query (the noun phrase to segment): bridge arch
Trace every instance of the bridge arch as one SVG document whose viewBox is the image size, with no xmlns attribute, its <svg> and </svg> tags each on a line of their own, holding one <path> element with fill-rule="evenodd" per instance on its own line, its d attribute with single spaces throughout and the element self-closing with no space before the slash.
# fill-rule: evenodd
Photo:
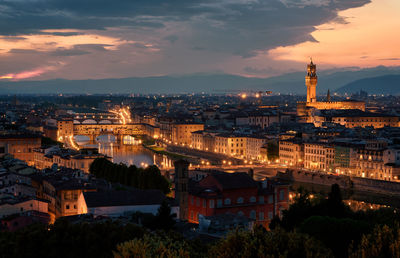
<svg viewBox="0 0 400 258">
<path fill-rule="evenodd" d="M 84 145 L 90 142 L 90 137 L 85 135 L 75 135 L 73 138 L 75 142 L 79 145 Z"/>
<path fill-rule="evenodd" d="M 80 124 L 97 124 L 97 122 L 95 120 L 91 119 L 87 119 L 81 122 L 83 123 Z"/>
<path fill-rule="evenodd" d="M 96 141 L 100 143 L 112 143 L 116 142 L 117 139 L 116 138 L 113 134 L 102 134 L 104 135 L 100 135 L 96 137 Z"/>
<path fill-rule="evenodd" d="M 81 124 L 81 122 L 77 120 L 73 120 L 73 124 Z"/>
<path fill-rule="evenodd" d="M 100 120 L 98 124 L 111 124 L 113 123 L 109 120 L 101 120 L 101 122 Z"/>
</svg>

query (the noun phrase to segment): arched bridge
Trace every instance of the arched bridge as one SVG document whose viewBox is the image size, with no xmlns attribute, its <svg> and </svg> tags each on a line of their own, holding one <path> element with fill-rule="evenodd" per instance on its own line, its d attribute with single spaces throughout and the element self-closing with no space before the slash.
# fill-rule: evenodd
<svg viewBox="0 0 400 258">
<path fill-rule="evenodd" d="M 146 134 L 146 126 L 143 124 L 105 124 L 98 123 L 94 124 L 73 124 L 73 135 L 84 135 L 89 137 L 91 141 L 94 141 L 98 136 L 103 135 L 114 135 L 117 137 L 118 141 L 122 140 L 124 136 L 129 135 L 142 135 Z"/>
</svg>

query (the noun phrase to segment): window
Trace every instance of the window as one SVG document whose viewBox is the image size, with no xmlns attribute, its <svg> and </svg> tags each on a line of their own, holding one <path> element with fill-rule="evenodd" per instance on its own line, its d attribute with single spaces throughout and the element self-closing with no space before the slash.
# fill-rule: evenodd
<svg viewBox="0 0 400 258">
<path fill-rule="evenodd" d="M 252 219 L 256 219 L 256 211 L 254 210 L 253 209 L 250 213 L 250 218 Z"/>
<path fill-rule="evenodd" d="M 273 203 L 273 196 L 271 195 L 269 195 L 268 199 L 268 203 L 271 204 Z"/>
<path fill-rule="evenodd" d="M 237 200 L 238 205 L 239 204 L 242 204 L 244 201 L 243 197 L 239 197 Z"/>
<path fill-rule="evenodd" d="M 231 200 L 228 198 L 226 198 L 224 202 L 225 205 L 230 205 L 231 204 Z"/>
<path fill-rule="evenodd" d="M 66 209 L 70 209 L 70 206 L 68 205 L 66 205 Z"/>
<path fill-rule="evenodd" d="M 271 219 L 273 218 L 273 214 L 270 210 L 268 213 L 268 219 L 272 220 Z"/>
<path fill-rule="evenodd" d="M 264 212 L 259 212 L 259 220 L 264 220 Z"/>
<path fill-rule="evenodd" d="M 214 208 L 214 200 L 209 200 L 209 208 Z"/>
<path fill-rule="evenodd" d="M 196 206 L 200 206 L 200 198 L 197 198 L 196 201 Z"/>
<path fill-rule="evenodd" d="M 279 199 L 281 201 L 285 199 L 285 192 L 282 188 L 282 190 L 280 190 Z"/>
<path fill-rule="evenodd" d="M 203 208 L 206 208 L 207 204 L 206 205 L 206 200 L 204 198 L 203 203 Z"/>
<path fill-rule="evenodd" d="M 256 201 L 256 197 L 252 196 L 251 195 L 250 200 L 251 203 L 255 203 Z"/>
<path fill-rule="evenodd" d="M 221 207 L 222 205 L 222 199 L 218 199 L 217 202 L 217 207 Z"/>
<path fill-rule="evenodd" d="M 244 213 L 241 211 L 239 211 L 238 214 L 240 216 L 244 216 Z"/>
</svg>

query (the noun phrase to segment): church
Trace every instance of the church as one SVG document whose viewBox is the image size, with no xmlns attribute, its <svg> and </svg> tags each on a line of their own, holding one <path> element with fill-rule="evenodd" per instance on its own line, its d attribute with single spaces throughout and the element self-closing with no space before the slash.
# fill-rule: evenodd
<svg viewBox="0 0 400 258">
<path fill-rule="evenodd" d="M 351 100 L 345 101 L 331 101 L 330 93 L 329 90 L 325 101 L 317 101 L 316 89 L 318 78 L 316 71 L 316 66 L 311 60 L 307 67 L 307 74 L 305 77 L 305 84 L 307 88 L 307 102 L 302 101 L 297 103 L 297 114 L 302 122 L 314 123 L 314 114 L 319 110 L 358 110 L 365 111 L 365 102 L 361 101 L 355 101 Z"/>
</svg>

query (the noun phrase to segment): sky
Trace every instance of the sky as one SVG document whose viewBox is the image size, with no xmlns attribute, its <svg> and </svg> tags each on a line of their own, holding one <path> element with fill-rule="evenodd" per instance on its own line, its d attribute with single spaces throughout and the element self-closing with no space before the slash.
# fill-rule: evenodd
<svg viewBox="0 0 400 258">
<path fill-rule="evenodd" d="M 253 77 L 268 77 L 303 70 L 311 56 L 320 69 L 330 69 L 350 67 L 400 66 L 400 18 L 400 0 L 166 0 L 0 0 L 0 80 L 43 80 L 59 78 L 70 79 L 91 79 L 178 75 L 198 73 L 225 73 Z"/>
</svg>

